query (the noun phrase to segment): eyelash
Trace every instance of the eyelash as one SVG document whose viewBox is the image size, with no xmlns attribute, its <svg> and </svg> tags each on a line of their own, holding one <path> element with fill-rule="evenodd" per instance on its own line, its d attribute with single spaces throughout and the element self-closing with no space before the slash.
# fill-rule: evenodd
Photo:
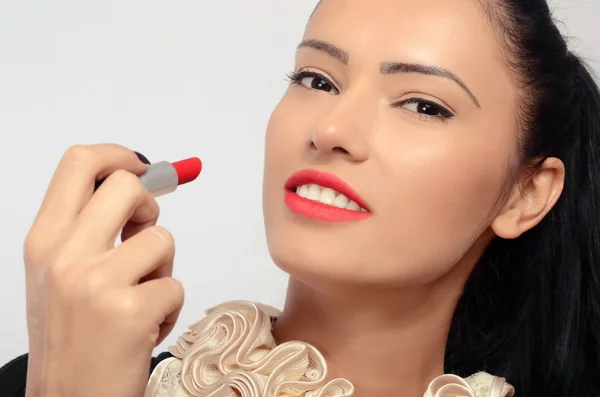
<svg viewBox="0 0 600 397">
<path fill-rule="evenodd" d="M 290 83 L 294 85 L 298 85 L 303 88 L 313 91 L 315 90 L 320 91 L 324 90 L 319 90 L 308 87 L 302 84 L 302 80 L 306 78 L 313 78 L 318 79 L 325 82 L 329 85 L 338 93 L 340 92 L 335 86 L 328 78 L 321 74 L 316 72 L 304 71 L 293 71 L 287 74 L 287 79 Z"/>
<path fill-rule="evenodd" d="M 397 102 L 392 106 L 396 108 L 401 108 L 404 106 L 412 104 L 419 105 L 425 105 L 436 111 L 437 115 L 431 115 L 420 113 L 417 111 L 408 111 L 418 118 L 425 121 L 437 121 L 446 123 L 451 119 L 455 117 L 453 113 L 448 110 L 444 107 L 432 101 L 417 97 L 413 97 Z M 339 91 L 331 81 L 326 77 L 319 73 L 307 71 L 293 71 L 287 74 L 287 80 L 293 85 L 297 85 L 302 88 L 311 91 L 325 91 L 308 87 L 301 82 L 307 78 L 314 78 L 323 81 L 339 94 Z"/>
</svg>

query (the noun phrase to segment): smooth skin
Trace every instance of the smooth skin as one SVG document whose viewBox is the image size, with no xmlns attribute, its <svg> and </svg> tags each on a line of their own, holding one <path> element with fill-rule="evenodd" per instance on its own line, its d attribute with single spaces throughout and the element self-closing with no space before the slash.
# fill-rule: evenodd
<svg viewBox="0 0 600 397">
<path fill-rule="evenodd" d="M 147 382 L 152 351 L 171 331 L 183 304 L 183 289 L 181 284 L 172 278 L 174 242 L 169 232 L 155 225 L 159 212 L 158 204 L 136 177 L 147 168 L 131 150 L 117 145 L 72 146 L 64 155 L 54 175 L 40 210 L 26 239 L 25 254 L 27 297 L 27 314 L 30 352 L 26 396 L 31 397 L 120 396 L 124 397 L 141 396 Z M 93 196 L 94 181 L 108 175 L 107 179 Z M 114 243 L 121 231 L 123 243 L 114 248 Z"/>
<path fill-rule="evenodd" d="M 536 225 L 555 204 L 562 191 L 565 169 L 561 161 L 551 157 L 534 173 L 523 172 L 517 148 L 519 138 L 518 111 L 522 101 L 496 34 L 478 0 L 447 0 L 424 3 L 407 0 L 324 0 L 309 21 L 295 60 L 296 71 L 313 73 L 291 85 L 274 111 L 267 129 L 263 196 L 265 223 L 270 253 L 277 265 L 291 275 L 286 306 L 274 329 L 277 341 L 305 340 L 323 351 L 331 368 L 331 377 L 347 377 L 356 387 L 356 396 L 422 396 L 429 382 L 444 371 L 444 352 L 451 319 L 466 280 L 489 242 L 496 236 L 512 240 Z M 284 205 L 284 183 L 290 175 L 304 167 L 334 173 L 358 191 L 373 215 L 365 221 L 342 224 L 330 224 L 295 215 Z M 391 63 L 417 64 L 451 71 L 463 85 L 447 77 L 415 72 L 390 72 L 408 69 Z M 438 118 L 450 112 L 452 117 Z"/>
<path fill-rule="evenodd" d="M 331 377 L 347 377 L 356 387 L 356 396 L 422 396 L 429 381 L 443 373 L 444 350 L 451 318 L 464 284 L 485 247 L 494 237 L 515 238 L 536 225 L 550 210 L 563 190 L 564 166 L 558 159 L 548 159 L 534 174 L 522 172 L 517 152 L 519 134 L 517 115 L 521 100 L 491 25 L 476 0 L 446 0 L 426 4 L 405 0 L 324 0 L 308 25 L 303 39 L 324 41 L 342 50 L 334 57 L 321 46 L 302 46 L 296 54 L 297 69 L 315 72 L 326 78 L 325 84 L 311 76 L 291 85 L 274 112 L 267 128 L 263 195 L 265 224 L 270 253 L 277 265 L 291 275 L 286 305 L 273 331 L 278 342 L 301 340 L 314 344 L 327 357 Z M 70 148 L 62 159 L 25 245 L 30 351 L 27 397 L 140 397 L 147 381 L 151 351 L 170 331 L 184 300 L 181 285 L 171 278 L 174 244 L 169 232 L 154 226 L 159 212 L 155 201 L 143 188 L 136 177 L 146 168 L 130 150 L 113 144 Z M 284 204 L 284 184 L 291 174 L 307 167 L 337 174 L 360 193 L 373 215 L 366 221 L 331 225 L 292 214 Z M 477 101 L 452 79 L 418 73 L 381 74 L 383 61 L 430 65 L 452 71 L 466 85 Z M 453 115 L 445 121 L 431 116 L 431 106 L 411 101 L 413 97 L 441 106 Z M 93 181 L 114 172 L 98 191 L 92 197 Z M 115 249 L 111 244 L 123 226 L 125 242 Z"/>
</svg>

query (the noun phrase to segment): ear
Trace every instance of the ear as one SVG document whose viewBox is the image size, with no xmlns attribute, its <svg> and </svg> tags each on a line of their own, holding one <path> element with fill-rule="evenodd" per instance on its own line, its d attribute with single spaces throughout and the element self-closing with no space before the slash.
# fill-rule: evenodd
<svg viewBox="0 0 600 397">
<path fill-rule="evenodd" d="M 558 201 L 564 187 L 565 167 L 561 160 L 554 158 L 548 158 L 543 163 L 533 174 L 528 175 L 513 187 L 508 199 L 503 207 L 491 224 L 491 228 L 497 236 L 506 239 L 514 239 L 534 227 L 542 220 Z"/>
</svg>

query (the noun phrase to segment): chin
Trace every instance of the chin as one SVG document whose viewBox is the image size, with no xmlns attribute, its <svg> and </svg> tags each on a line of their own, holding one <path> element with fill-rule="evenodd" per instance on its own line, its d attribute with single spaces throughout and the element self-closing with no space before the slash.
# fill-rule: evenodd
<svg viewBox="0 0 600 397">
<path fill-rule="evenodd" d="M 443 264 L 443 253 L 426 245 L 413 244 L 413 241 L 402 237 L 402 233 L 391 233 L 396 237 L 390 238 L 388 233 L 381 232 L 391 228 L 380 224 L 381 219 L 376 217 L 354 222 L 324 222 L 298 215 L 293 213 L 283 205 L 283 200 L 273 200 L 274 194 L 264 199 L 263 211 L 268 248 L 271 258 L 278 267 L 292 277 L 319 289 L 328 289 L 334 286 L 365 286 L 390 287 L 394 288 L 431 282 L 448 271 L 448 264 Z"/>
<path fill-rule="evenodd" d="M 364 265 L 366 258 L 361 257 L 368 253 L 365 246 L 357 246 L 356 242 L 367 230 L 364 222 L 332 223 L 310 219 L 293 214 L 283 204 L 283 195 L 272 195 L 268 198 L 276 197 L 281 200 L 265 200 L 263 210 L 268 249 L 272 259 L 279 268 L 293 277 L 309 283 L 325 280 L 329 282 L 344 282 L 355 283 L 365 278 Z"/>
<path fill-rule="evenodd" d="M 287 242 L 279 241 L 281 243 L 275 244 L 269 244 L 269 250 L 271 257 L 276 265 L 282 270 L 292 276 L 308 283 L 316 282 L 322 280 L 326 280 L 338 282 L 356 282 L 362 279 L 365 275 L 352 270 L 355 266 L 344 257 L 336 254 L 340 252 L 338 249 L 331 247 L 324 249 L 319 249 L 308 244 L 279 244 Z"/>
<path fill-rule="evenodd" d="M 326 288 L 347 285 L 394 285 L 408 283 L 416 276 L 413 272 L 404 272 L 397 261 L 391 261 L 389 256 L 387 263 L 376 257 L 369 251 L 368 246 L 354 243 L 350 240 L 335 237 L 336 231 L 328 230 L 329 238 L 319 238 L 318 233 L 302 238 L 297 235 L 293 236 L 282 231 L 269 236 L 268 241 L 269 252 L 272 259 L 277 266 L 292 277 L 316 288 Z"/>
<path fill-rule="evenodd" d="M 385 288 L 402 288 L 431 284 L 445 277 L 454 268 L 453 264 L 433 260 L 424 253 L 419 253 L 401 245 L 385 248 L 366 238 L 357 242 L 357 239 L 340 238 L 335 228 L 318 232 L 314 230 L 301 231 L 285 228 L 279 229 L 267 234 L 269 252 L 272 259 L 277 266 L 292 277 L 319 290 L 344 289 L 344 287 Z"/>
</svg>

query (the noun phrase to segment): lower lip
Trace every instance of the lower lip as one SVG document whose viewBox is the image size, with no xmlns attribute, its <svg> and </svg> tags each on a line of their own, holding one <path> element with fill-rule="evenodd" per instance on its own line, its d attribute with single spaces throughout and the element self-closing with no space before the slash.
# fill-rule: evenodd
<svg viewBox="0 0 600 397">
<path fill-rule="evenodd" d="M 301 197 L 292 191 L 286 190 L 285 197 L 285 203 L 292 212 L 299 215 L 314 219 L 327 222 L 353 222 L 367 219 L 372 215 L 368 212 L 356 211 L 339 208 L 314 201 Z"/>
</svg>

